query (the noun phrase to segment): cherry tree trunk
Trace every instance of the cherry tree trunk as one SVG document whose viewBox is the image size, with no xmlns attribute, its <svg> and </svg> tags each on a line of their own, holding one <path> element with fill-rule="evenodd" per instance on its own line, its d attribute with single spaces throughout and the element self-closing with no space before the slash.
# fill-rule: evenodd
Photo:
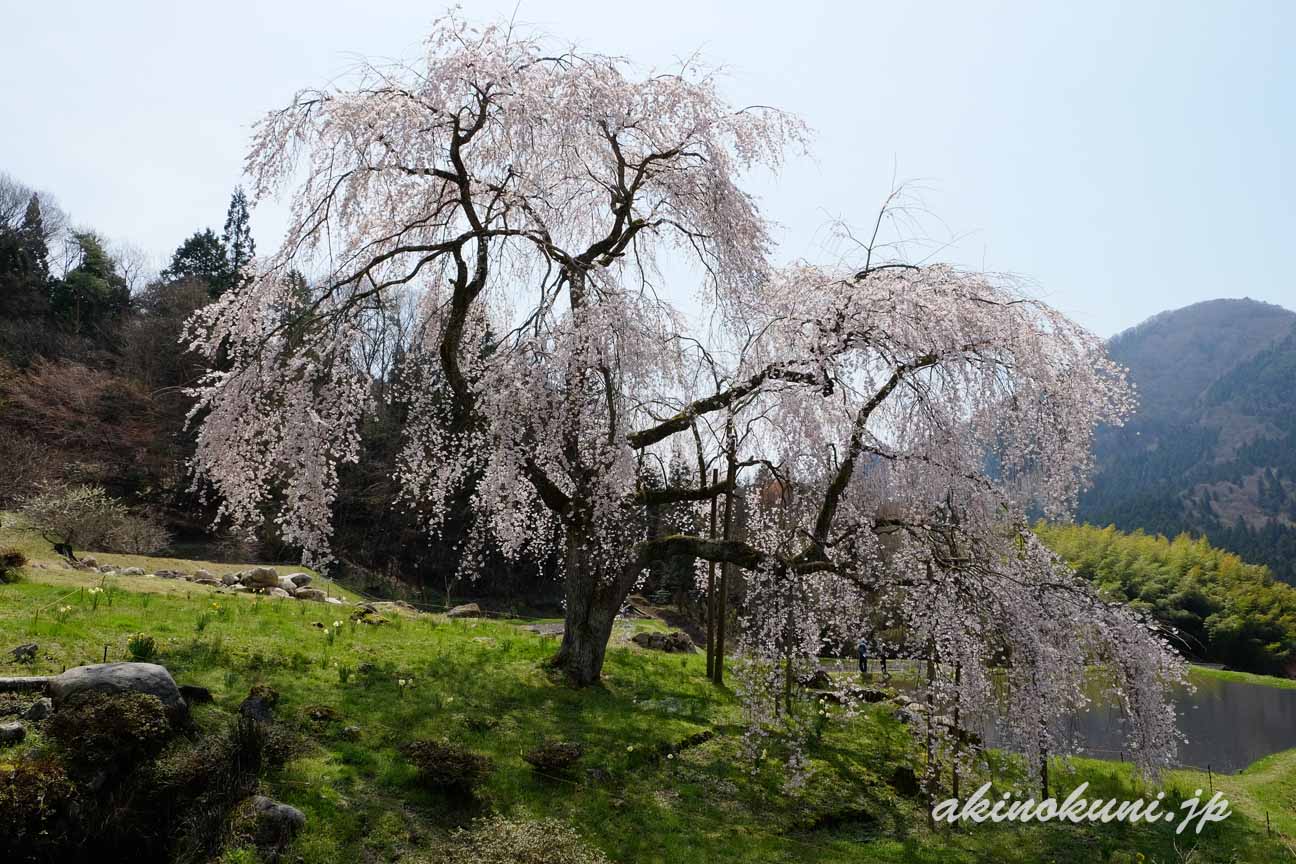
<svg viewBox="0 0 1296 864">
<path fill-rule="evenodd" d="M 607 648 L 615 620 L 628 594 L 630 581 L 625 578 L 609 579 L 591 564 L 575 531 L 569 533 L 566 554 L 565 597 L 566 606 L 564 631 L 560 649 L 551 662 L 576 686 L 587 686 L 599 682 Z"/>
</svg>

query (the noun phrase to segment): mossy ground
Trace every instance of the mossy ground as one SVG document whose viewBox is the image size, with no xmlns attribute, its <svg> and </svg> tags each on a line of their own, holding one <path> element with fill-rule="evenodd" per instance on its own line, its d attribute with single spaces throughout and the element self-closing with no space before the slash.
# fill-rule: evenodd
<svg viewBox="0 0 1296 864">
<path fill-rule="evenodd" d="M 810 781 L 790 790 L 775 756 L 754 766 L 741 756 L 741 712 L 732 692 L 706 683 L 701 655 L 666 655 L 642 651 L 627 641 L 641 622 L 618 627 L 601 686 L 578 691 L 553 678 L 544 665 L 557 641 L 523 629 L 524 620 L 450 620 L 441 615 L 385 614 L 381 625 L 351 623 L 346 607 L 214 593 L 211 589 L 171 581 L 108 577 L 105 595 L 84 594 L 101 576 L 71 571 L 28 569 L 22 583 L 0 586 L 0 650 L 33 640 L 41 645 L 36 667 L 16 665 L 0 654 L 0 674 L 41 674 L 104 658 L 123 659 L 129 634 L 143 631 L 158 639 L 161 661 L 180 682 L 209 687 L 215 702 L 195 709 L 200 727 L 223 726 L 254 684 L 265 682 L 280 692 L 277 720 L 308 743 L 298 754 L 263 778 L 264 793 L 304 810 L 309 822 L 286 861 L 436 861 L 436 845 L 454 828 L 485 812 L 562 819 L 617 862 L 1019 862 L 1025 864 L 1084 862 L 1275 862 L 1296 859 L 1289 848 L 1296 833 L 1296 751 L 1279 754 L 1214 784 L 1234 801 L 1234 816 L 1197 834 L 1174 835 L 1173 825 L 1006 825 L 930 830 L 922 801 L 900 794 L 888 783 L 898 765 L 913 765 L 917 754 L 907 732 L 882 705 L 851 721 L 831 720 L 814 750 Z M 474 801 L 422 789 L 398 747 L 415 738 L 448 739 L 490 757 L 495 767 Z M 1063 791 L 1087 779 L 1093 795 L 1132 797 L 1149 793 L 1124 764 L 1078 759 L 1053 773 Z M 541 742 L 558 739 L 582 743 L 581 768 L 570 777 L 540 777 L 523 757 Z M 1198 772 L 1180 771 L 1162 779 L 1171 801 L 1205 784 Z M 652 751 L 708 729 L 713 739 L 664 760 Z M 37 734 L 0 758 L 11 762 L 51 745 Z M 169 562 L 178 569 L 238 569 L 194 562 Z M 227 850 L 228 862 L 253 860 L 249 849 Z M 1264 812 L 1269 811 L 1274 836 L 1266 835 Z M 356 740 L 343 731 L 358 725 Z"/>
</svg>

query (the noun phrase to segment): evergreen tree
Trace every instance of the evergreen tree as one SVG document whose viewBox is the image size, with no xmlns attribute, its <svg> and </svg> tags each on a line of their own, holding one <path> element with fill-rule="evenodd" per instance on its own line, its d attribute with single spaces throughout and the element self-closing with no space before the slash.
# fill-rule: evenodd
<svg viewBox="0 0 1296 864">
<path fill-rule="evenodd" d="M 91 232 L 75 232 L 73 237 L 80 250 L 80 261 L 64 278 L 53 283 L 51 293 L 51 310 L 76 335 L 104 337 L 111 326 L 119 320 L 129 308 L 130 298 L 126 281 L 117 271 L 115 263 L 105 250 L 99 237 Z"/>
<path fill-rule="evenodd" d="M 255 256 L 255 243 L 250 233 L 249 212 L 246 197 L 242 187 L 236 187 L 230 201 L 222 237 L 226 252 L 230 282 L 228 287 L 234 287 L 242 277 L 242 270 Z"/>
<path fill-rule="evenodd" d="M 225 241 L 210 229 L 194 233 L 177 248 L 169 265 L 161 273 L 162 278 L 169 281 L 178 281 L 186 279 L 198 280 L 207 285 L 209 293 L 213 298 L 217 297 L 232 284 L 232 271 Z"/>
<path fill-rule="evenodd" d="M 31 278 L 37 281 L 40 285 L 42 292 L 49 277 L 48 250 L 45 228 L 38 195 L 33 193 L 25 211 L 23 220 L 17 232 L 19 242 L 26 256 Z"/>
<path fill-rule="evenodd" d="M 49 286 L 48 252 L 38 196 L 32 194 L 22 220 L 14 230 L 0 228 L 0 312 L 10 319 L 24 319 L 41 316 L 46 312 Z"/>
</svg>

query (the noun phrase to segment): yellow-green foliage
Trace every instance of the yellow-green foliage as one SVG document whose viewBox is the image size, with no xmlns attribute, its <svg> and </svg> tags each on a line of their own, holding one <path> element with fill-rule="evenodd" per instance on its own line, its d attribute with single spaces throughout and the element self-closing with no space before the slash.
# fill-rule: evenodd
<svg viewBox="0 0 1296 864">
<path fill-rule="evenodd" d="M 1296 589 L 1274 579 L 1266 567 L 1247 564 L 1237 556 L 1184 534 L 1174 538 L 1084 525 L 1040 524 L 1035 529 L 1043 541 L 1104 593 L 1145 609 L 1179 634 L 1176 643 L 1189 657 L 1257 673 L 1287 675 L 1296 674 Z"/>
</svg>

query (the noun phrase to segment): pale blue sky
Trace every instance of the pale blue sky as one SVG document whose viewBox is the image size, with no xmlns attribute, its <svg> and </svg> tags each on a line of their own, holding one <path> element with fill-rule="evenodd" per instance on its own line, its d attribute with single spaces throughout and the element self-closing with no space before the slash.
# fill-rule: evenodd
<svg viewBox="0 0 1296 864">
<path fill-rule="evenodd" d="M 783 225 L 781 257 L 825 258 L 825 227 L 835 218 L 867 223 L 895 177 L 922 180 L 925 203 L 960 240 L 941 257 L 1028 277 L 1043 297 L 1105 336 L 1165 309 L 1219 296 L 1249 296 L 1296 308 L 1290 260 L 1296 237 L 1296 170 L 1286 161 L 1296 141 L 1296 2 L 848 3 L 707 3 L 697 0 L 626 4 L 633 17 L 608 0 L 522 0 L 516 18 L 585 47 L 657 66 L 695 51 L 728 68 L 727 93 L 735 104 L 767 103 L 799 113 L 816 131 L 813 159 L 795 161 L 779 179 L 753 182 L 770 215 Z M 346 70 L 360 56 L 409 57 L 443 4 L 394 0 L 362 2 L 0 2 L 5 59 L 0 66 L 0 170 L 53 193 L 78 222 L 141 246 L 161 263 L 184 237 L 201 226 L 220 227 L 231 187 L 238 182 L 249 126 L 261 113 Z M 282 211 L 264 206 L 254 214 L 254 229 L 263 250 L 277 242 Z M 465 3 L 466 15 L 480 19 L 513 14 L 516 2 Z"/>
</svg>

